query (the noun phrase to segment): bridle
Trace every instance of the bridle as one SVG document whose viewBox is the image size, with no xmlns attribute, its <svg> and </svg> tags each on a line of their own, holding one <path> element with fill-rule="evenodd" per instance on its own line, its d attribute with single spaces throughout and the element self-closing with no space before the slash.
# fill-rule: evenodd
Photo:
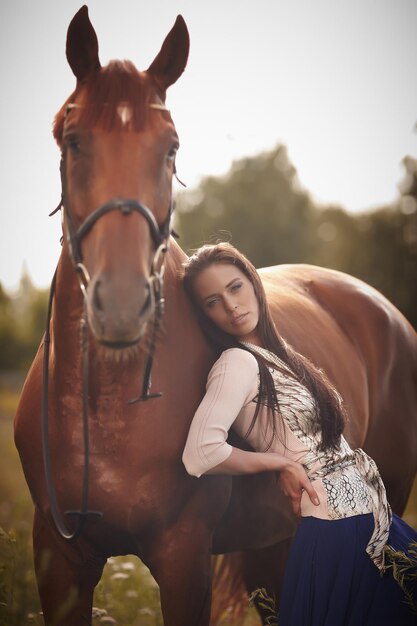
<svg viewBox="0 0 417 626">
<path fill-rule="evenodd" d="M 83 431 L 84 465 L 81 502 L 80 511 L 65 511 L 66 515 L 75 516 L 77 520 L 75 529 L 71 532 L 67 528 L 59 509 L 53 480 L 49 446 L 49 413 L 48 409 L 50 326 L 56 283 L 56 270 L 52 280 L 49 296 L 44 342 L 42 404 L 42 443 L 45 474 L 52 517 L 59 533 L 64 539 L 71 540 L 79 536 L 88 517 L 102 517 L 102 512 L 88 510 L 89 473 L 89 439 L 88 416 L 89 366 L 88 324 L 86 310 L 86 298 L 90 277 L 83 261 L 81 246 L 82 241 L 100 218 L 113 211 L 119 211 L 122 217 L 137 212 L 145 219 L 148 225 L 155 251 L 151 265 L 149 282 L 152 296 L 154 300 L 154 316 L 151 335 L 145 362 L 141 394 L 136 398 L 129 400 L 129 404 L 162 396 L 161 392 L 151 393 L 151 376 L 157 336 L 164 311 L 163 283 L 166 255 L 170 235 L 173 234 L 171 223 L 174 206 L 171 199 L 165 220 L 159 225 L 150 209 L 136 199 L 115 198 L 95 209 L 77 228 L 67 195 L 66 164 L 66 155 L 64 149 L 60 164 L 61 186 L 61 199 L 55 210 L 49 214 L 53 215 L 62 209 L 62 216 L 66 219 L 67 242 L 73 265 L 78 277 L 84 301 L 84 309 L 81 321 L 82 383 Z M 148 105 L 153 109 L 167 110 L 163 104 L 156 103 Z M 78 104 L 68 105 L 67 113 Z"/>
<path fill-rule="evenodd" d="M 88 272 L 83 262 L 81 243 L 83 239 L 101 217 L 114 210 L 119 210 L 123 216 L 130 215 L 134 210 L 144 217 L 148 225 L 155 250 L 154 258 L 151 266 L 150 277 L 152 285 L 157 281 L 162 283 L 164 262 L 163 261 L 164 255 L 167 250 L 169 237 L 171 233 L 171 222 L 173 210 L 173 203 L 171 199 L 165 220 L 159 225 L 150 209 L 136 199 L 115 198 L 105 203 L 93 211 L 80 226 L 76 227 L 74 216 L 68 200 L 66 172 L 66 155 L 64 150 L 62 154 L 60 165 L 61 189 L 61 198 L 57 208 L 49 215 L 53 215 L 61 209 L 67 221 L 67 240 L 71 258 L 80 281 L 80 286 L 84 296 L 90 279 Z M 147 106 L 153 109 L 168 111 L 164 104 L 152 103 Z M 65 117 L 73 108 L 81 108 L 81 106 L 71 102 L 67 107 Z M 160 297 L 162 298 L 162 291 Z"/>
</svg>

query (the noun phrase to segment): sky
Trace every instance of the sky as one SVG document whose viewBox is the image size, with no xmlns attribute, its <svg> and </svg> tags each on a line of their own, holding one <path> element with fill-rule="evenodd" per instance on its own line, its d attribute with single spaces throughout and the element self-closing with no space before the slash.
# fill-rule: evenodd
<svg viewBox="0 0 417 626">
<path fill-rule="evenodd" d="M 102 66 L 112 59 L 131 59 L 140 71 L 149 67 L 179 13 L 184 17 L 191 36 L 190 60 L 182 77 L 169 89 L 167 99 L 182 145 L 176 161 L 179 176 L 192 190 L 204 176 L 226 174 L 234 160 L 274 149 L 279 142 L 287 146 L 289 158 L 298 171 L 299 181 L 317 203 L 334 203 L 354 213 L 392 202 L 398 195 L 398 185 L 405 174 L 401 162 L 407 154 L 416 157 L 417 83 L 415 76 L 417 53 L 417 0 L 209 0 L 116 0 L 89 0 L 89 15 L 98 36 Z M 0 103 L 0 283 L 11 292 L 17 288 L 24 267 L 37 287 L 48 286 L 60 253 L 60 216 L 47 217 L 60 198 L 59 151 L 50 132 L 54 116 L 76 83 L 65 57 L 65 41 L 68 24 L 83 3 L 78 0 L 0 0 L 0 68 L 2 84 Z"/>
</svg>

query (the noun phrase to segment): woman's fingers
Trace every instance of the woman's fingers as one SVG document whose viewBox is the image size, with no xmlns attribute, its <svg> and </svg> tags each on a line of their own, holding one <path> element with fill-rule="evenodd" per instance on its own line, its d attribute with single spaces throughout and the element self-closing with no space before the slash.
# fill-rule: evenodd
<svg viewBox="0 0 417 626">
<path fill-rule="evenodd" d="M 309 480 L 305 484 L 304 488 L 305 490 L 308 494 L 312 503 L 317 506 L 321 503 L 320 502 L 318 495 L 316 491 Z"/>
<path fill-rule="evenodd" d="M 284 494 L 290 498 L 293 510 L 296 515 L 301 515 L 301 499 L 304 489 L 308 494 L 310 499 L 314 505 L 318 506 L 320 503 L 318 495 L 301 464 L 296 463 L 290 465 L 287 470 L 285 470 L 280 473 L 279 480 L 280 486 Z"/>
</svg>

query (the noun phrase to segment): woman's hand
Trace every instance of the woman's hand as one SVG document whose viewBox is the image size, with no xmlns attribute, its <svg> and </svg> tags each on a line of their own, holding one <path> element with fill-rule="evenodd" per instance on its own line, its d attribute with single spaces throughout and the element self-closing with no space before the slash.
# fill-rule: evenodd
<svg viewBox="0 0 417 626">
<path fill-rule="evenodd" d="M 312 485 L 303 466 L 299 463 L 288 460 L 285 466 L 280 471 L 278 477 L 278 483 L 284 495 L 290 499 L 293 510 L 297 516 L 301 516 L 301 499 L 303 491 L 307 492 L 313 504 L 318 505 L 320 504 L 317 492 Z"/>
</svg>

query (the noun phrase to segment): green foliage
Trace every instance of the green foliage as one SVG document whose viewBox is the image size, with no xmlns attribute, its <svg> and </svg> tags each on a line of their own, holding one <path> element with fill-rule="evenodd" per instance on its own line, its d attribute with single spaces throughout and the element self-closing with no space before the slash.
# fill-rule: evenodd
<svg viewBox="0 0 417 626">
<path fill-rule="evenodd" d="M 101 624 L 119 624 L 137 626 L 164 626 L 159 601 L 159 589 L 146 568 L 139 560 L 133 557 L 113 557 L 108 560 L 103 577 L 97 587 L 94 598 L 93 622 L 94 626 Z"/>
<path fill-rule="evenodd" d="M 19 351 L 20 351 L 16 328 L 14 322 L 12 303 L 11 299 L 6 293 L 0 283 L 0 369 L 15 369 L 15 366 L 20 359 Z"/>
<path fill-rule="evenodd" d="M 264 618 L 266 626 L 279 626 L 278 621 L 278 610 L 276 605 L 275 598 L 269 596 L 265 588 L 259 588 L 252 592 L 249 599 L 250 606 L 254 606 L 255 604 L 263 609 L 264 613 Z"/>
<path fill-rule="evenodd" d="M 336 206 L 318 207 L 299 185 L 295 168 L 288 160 L 285 148 L 279 145 L 274 151 L 235 162 L 226 178 L 205 178 L 198 189 L 183 193 L 178 197 L 176 224 L 182 246 L 188 253 L 206 241 L 229 240 L 245 253 L 257 267 L 286 263 L 308 263 L 333 268 L 354 275 L 375 287 L 390 299 L 410 321 L 417 328 L 417 206 L 417 160 L 407 157 L 403 160 L 406 173 L 401 195 L 393 205 L 360 214 L 350 214 Z"/>
<path fill-rule="evenodd" d="M 33 507 L 13 441 L 12 417 L 15 411 L 22 382 L 22 377 L 9 377 L 6 385 L 3 375 L 0 379 L 0 520 L 0 559 L 0 626 L 21 626 L 28 624 L 40 625 L 44 622 L 39 618 L 40 606 L 36 586 L 32 555 L 32 543 L 31 539 Z"/>
<path fill-rule="evenodd" d="M 387 567 L 392 569 L 393 576 L 403 590 L 406 601 L 413 613 L 417 614 L 417 602 L 411 590 L 408 585 L 416 584 L 417 578 L 417 542 L 412 542 L 409 547 L 408 554 L 401 551 L 395 550 L 390 546 L 386 545 L 384 549 L 388 565 Z"/>
<path fill-rule="evenodd" d="M 27 529 L 22 532 L 22 528 L 13 528 L 8 533 L 0 528 L 0 626 L 19 626 L 27 623 L 41 626 L 43 622 L 40 615 L 40 608 L 36 588 L 31 553 L 30 524 Z"/>
<path fill-rule="evenodd" d="M 35 289 L 28 277 L 24 274 L 18 293 L 12 297 L 6 293 L 0 283 L 0 370 L 17 370 L 26 371 L 33 359 L 43 334 L 45 326 L 47 303 L 47 291 Z"/>
</svg>

